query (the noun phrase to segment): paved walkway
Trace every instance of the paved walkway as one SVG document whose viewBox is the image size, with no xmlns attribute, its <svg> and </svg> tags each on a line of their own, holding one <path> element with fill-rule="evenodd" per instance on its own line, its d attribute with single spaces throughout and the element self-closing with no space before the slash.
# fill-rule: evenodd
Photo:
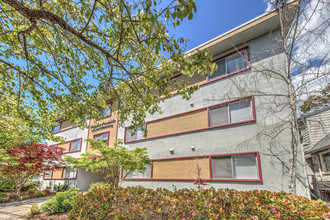
<svg viewBox="0 0 330 220">
<path fill-rule="evenodd" d="M 3 220 L 10 220 L 23 219 L 24 215 L 28 213 L 29 212 L 32 205 L 33 204 L 37 204 L 40 208 L 41 204 L 42 204 L 49 199 L 53 197 L 51 196 L 47 196 L 49 197 L 43 197 L 32 199 L 16 202 L 7 203 L 3 204 L 0 205 L 0 219 Z"/>
</svg>

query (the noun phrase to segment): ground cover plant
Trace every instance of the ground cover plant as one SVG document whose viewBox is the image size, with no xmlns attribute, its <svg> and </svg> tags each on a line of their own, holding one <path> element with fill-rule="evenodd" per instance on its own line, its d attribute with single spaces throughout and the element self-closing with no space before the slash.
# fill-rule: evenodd
<svg viewBox="0 0 330 220">
<path fill-rule="evenodd" d="M 64 192 L 60 192 L 56 193 L 56 196 L 47 201 L 41 206 L 40 210 L 45 213 L 52 214 L 66 212 L 70 210 L 72 208 L 74 201 L 73 197 L 76 195 L 77 195 L 79 189 L 75 189 L 71 188 L 70 189 Z"/>
<path fill-rule="evenodd" d="M 164 189 L 151 190 L 140 187 L 130 188 L 120 188 L 116 189 L 108 188 L 97 188 L 97 187 L 86 194 L 79 194 L 75 197 L 75 201 L 72 209 L 68 215 L 68 219 L 223 219 L 249 219 L 253 220 L 262 219 L 272 219 L 276 218 L 285 219 L 325 219 L 330 216 L 329 209 L 325 207 L 325 203 L 321 201 L 312 201 L 307 198 L 282 192 L 258 191 L 237 191 L 229 189 L 206 189 L 198 190 L 184 189 L 174 192 Z"/>
</svg>

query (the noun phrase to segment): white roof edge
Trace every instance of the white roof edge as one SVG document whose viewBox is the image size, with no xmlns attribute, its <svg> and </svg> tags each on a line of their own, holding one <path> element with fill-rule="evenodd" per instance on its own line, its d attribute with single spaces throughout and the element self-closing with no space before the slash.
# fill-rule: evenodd
<svg viewBox="0 0 330 220">
<path fill-rule="evenodd" d="M 185 53 L 188 54 L 196 50 L 213 42 L 239 29 L 251 23 L 252 23 L 257 20 L 261 19 L 263 17 L 275 12 L 277 10 L 275 9 L 272 10 L 267 12 L 257 17 L 242 24 L 216 37 L 204 43 L 200 44 L 200 45 L 195 47 L 195 48 L 191 49 Z"/>
</svg>

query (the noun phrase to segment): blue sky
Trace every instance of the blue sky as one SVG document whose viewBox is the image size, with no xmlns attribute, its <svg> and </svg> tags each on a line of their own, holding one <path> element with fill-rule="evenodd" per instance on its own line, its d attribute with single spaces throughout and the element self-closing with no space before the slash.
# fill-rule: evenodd
<svg viewBox="0 0 330 220">
<path fill-rule="evenodd" d="M 192 20 L 185 19 L 175 30 L 172 26 L 170 29 L 170 34 L 175 34 L 176 37 L 182 37 L 190 40 L 187 45 L 187 51 L 193 48 L 242 24 L 264 13 L 267 7 L 267 0 L 225 0 L 196 0 L 197 10 Z"/>
</svg>

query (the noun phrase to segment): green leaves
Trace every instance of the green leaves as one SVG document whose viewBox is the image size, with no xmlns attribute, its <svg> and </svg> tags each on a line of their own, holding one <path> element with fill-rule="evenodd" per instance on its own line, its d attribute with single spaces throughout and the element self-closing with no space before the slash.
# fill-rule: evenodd
<svg viewBox="0 0 330 220">
<path fill-rule="evenodd" d="M 147 152 L 145 148 L 137 148 L 133 150 L 129 150 L 122 146 L 122 141 L 118 140 L 114 144 L 116 148 L 110 148 L 104 144 L 104 142 L 100 140 L 93 140 L 86 140 L 91 144 L 91 149 L 96 150 L 96 153 L 87 152 L 80 155 L 80 160 L 69 156 L 65 156 L 65 160 L 67 164 L 71 165 L 72 164 L 80 168 L 99 174 L 102 180 L 110 185 L 116 189 L 121 181 L 121 171 L 126 170 L 126 174 L 122 175 L 124 180 L 126 176 L 130 172 L 137 170 L 143 172 L 145 169 L 145 165 L 151 163 L 147 155 Z"/>
<path fill-rule="evenodd" d="M 3 11 L 3 15 L 0 19 L 0 94 L 0 114 L 5 117 L 18 118 L 26 123 L 27 127 L 42 139 L 53 139 L 50 127 L 53 121 L 60 117 L 68 119 L 72 123 L 83 127 L 85 119 L 98 118 L 96 107 L 110 98 L 116 106 L 120 103 L 119 114 L 119 122 L 121 126 L 131 114 L 133 126 L 143 123 L 146 114 L 152 114 L 160 110 L 158 105 L 164 97 L 170 97 L 170 92 L 162 78 L 171 76 L 176 71 L 190 76 L 194 74 L 207 74 L 212 69 L 211 58 L 203 51 L 197 51 L 188 56 L 184 54 L 185 40 L 176 38 L 168 33 L 167 25 L 178 26 L 184 18 L 192 19 L 197 7 L 194 0 L 182 0 L 164 5 L 158 1 L 144 0 L 132 3 L 118 0 L 112 1 L 100 0 L 96 1 L 82 1 L 78 4 L 72 0 L 44 1 L 41 12 L 38 1 L 11 1 L 0 1 L 0 7 Z M 183 85 L 177 90 L 188 94 L 192 91 Z M 10 111 L 5 107 L 10 105 Z"/>
</svg>

